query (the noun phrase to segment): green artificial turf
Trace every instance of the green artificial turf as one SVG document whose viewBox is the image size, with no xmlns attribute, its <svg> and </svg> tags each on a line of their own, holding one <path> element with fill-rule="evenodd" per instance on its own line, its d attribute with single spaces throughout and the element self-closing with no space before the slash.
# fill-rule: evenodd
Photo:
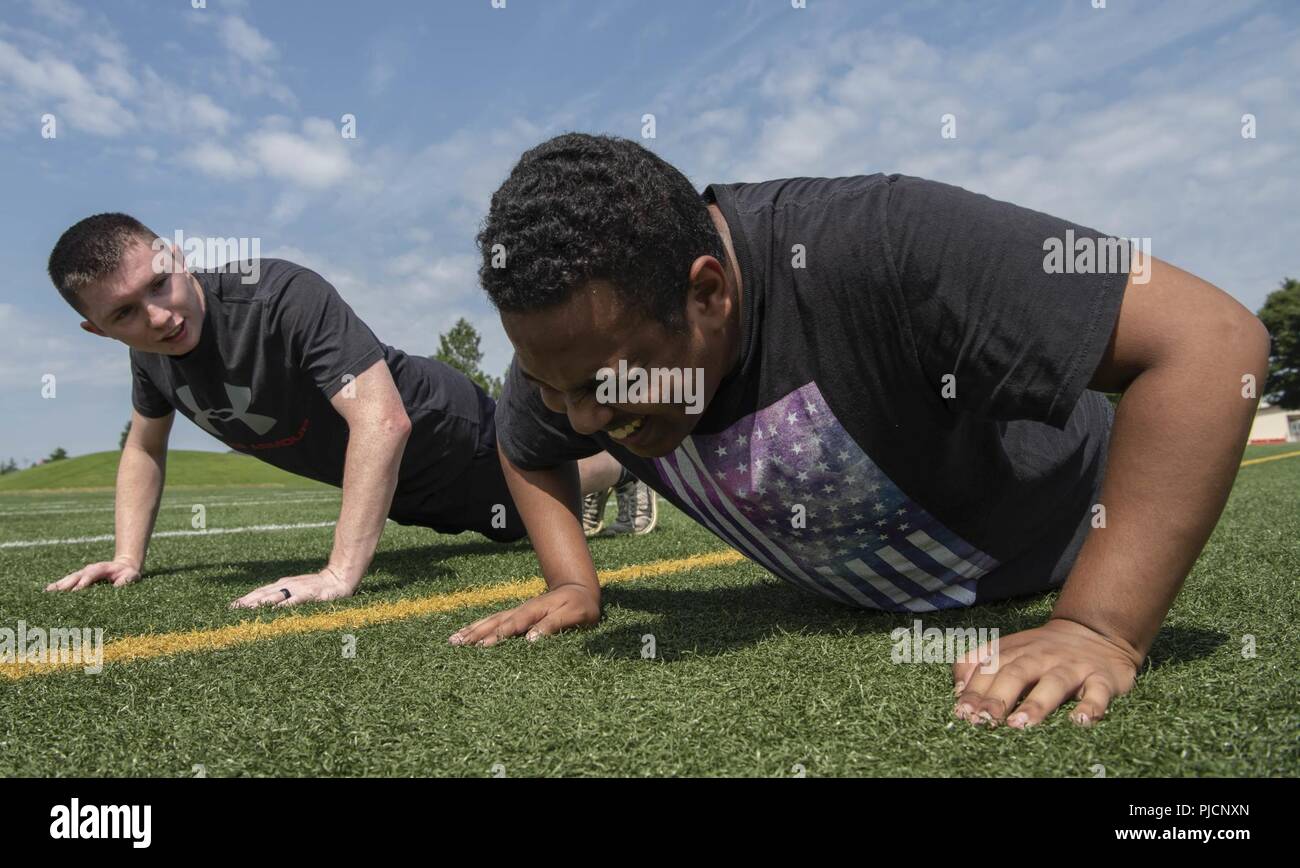
<svg viewBox="0 0 1300 868">
<path fill-rule="evenodd" d="M 1300 457 L 1243 467 L 1225 513 L 1152 651 L 1153 666 L 1097 727 L 1080 730 L 1059 713 L 1031 731 L 976 729 L 952 718 L 951 680 L 946 664 L 893 664 L 889 632 L 912 616 L 852 611 L 804 594 L 746 563 L 630 581 L 607 588 L 601 625 L 530 644 L 516 639 L 490 649 L 450 647 L 447 635 L 500 606 L 468 609 L 357 629 L 355 658 L 344 657 L 342 631 L 321 632 L 106 667 L 96 676 L 77 671 L 0 682 L 0 775 L 195 775 L 341 775 L 741 775 L 1096 776 L 1213 775 L 1293 776 L 1300 772 L 1297 624 L 1300 618 Z M 113 550 L 108 542 L 0 549 L 0 625 L 102 626 L 107 640 L 140 633 L 209 628 L 290 614 L 284 610 L 232 613 L 225 604 L 261 583 L 321 567 L 331 544 L 331 528 L 155 539 L 144 582 L 119 591 L 103 586 L 74 594 L 43 594 L 45 583 Z M 371 573 L 354 599 L 290 610 L 313 612 L 415 598 L 534 576 L 537 564 L 526 544 L 499 546 L 473 534 L 451 536 L 389 524 Z M 208 528 L 329 521 L 337 517 L 338 492 L 230 487 L 167 491 L 157 530 L 188 530 L 196 503 L 204 503 Z M 0 494 L 0 542 L 92 536 L 112 532 L 111 492 L 51 492 Z M 720 550 L 720 542 L 661 501 L 660 530 L 648 537 L 596 539 L 592 551 L 602 570 Z M 926 617 L 926 626 L 998 627 L 1004 635 L 1042 622 L 1053 600 L 1049 595 Z M 1252 448 L 1246 459 L 1297 450 L 1293 445 Z M 656 659 L 642 659 L 643 636 L 655 636 Z M 1243 657 L 1244 635 L 1254 636 L 1255 657 Z"/>
</svg>

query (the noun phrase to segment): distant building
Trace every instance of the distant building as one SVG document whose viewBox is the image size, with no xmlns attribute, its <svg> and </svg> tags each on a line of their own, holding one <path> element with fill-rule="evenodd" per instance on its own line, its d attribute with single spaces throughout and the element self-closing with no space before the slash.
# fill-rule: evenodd
<svg viewBox="0 0 1300 868">
<path fill-rule="evenodd" d="M 1300 442 L 1300 410 L 1290 409 L 1260 403 L 1249 434 L 1248 443 L 1253 444 L 1290 443 Z"/>
</svg>

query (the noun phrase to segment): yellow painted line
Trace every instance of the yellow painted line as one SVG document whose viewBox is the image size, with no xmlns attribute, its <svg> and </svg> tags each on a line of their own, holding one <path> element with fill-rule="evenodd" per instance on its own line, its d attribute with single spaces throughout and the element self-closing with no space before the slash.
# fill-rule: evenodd
<svg viewBox="0 0 1300 868">
<path fill-rule="evenodd" d="M 290 615 L 267 621 L 247 621 L 215 629 L 129 636 L 104 644 L 103 664 L 131 662 L 184 653 L 215 651 L 243 644 L 299 634 L 354 628 L 528 598 L 542 593 L 546 586 L 540 576 L 527 579 L 413 599 L 379 603 L 336 611 L 306 615 Z M 682 558 L 663 560 L 598 572 L 601 586 L 694 570 L 741 563 L 745 558 L 733 549 Z M 84 662 L 58 661 L 41 662 L 0 662 L 0 675 L 12 680 L 64 670 L 83 669 Z"/>
<path fill-rule="evenodd" d="M 1243 461 L 1240 466 L 1243 467 L 1250 465 L 1300 456 L 1300 451 L 1293 451 L 1291 452 Z"/>
</svg>

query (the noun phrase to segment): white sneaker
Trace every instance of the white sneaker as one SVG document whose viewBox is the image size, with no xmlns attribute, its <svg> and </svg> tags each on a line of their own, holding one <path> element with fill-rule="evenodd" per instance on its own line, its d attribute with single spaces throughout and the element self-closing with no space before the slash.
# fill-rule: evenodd
<svg viewBox="0 0 1300 868">
<path fill-rule="evenodd" d="M 614 490 L 612 487 L 601 491 L 592 493 L 583 497 L 582 518 L 584 532 L 587 537 L 592 537 L 600 534 L 604 527 L 604 515 L 607 502 Z"/>
<path fill-rule="evenodd" d="M 653 489 L 639 480 L 635 479 L 613 489 L 617 499 L 618 518 L 609 528 L 609 534 L 622 534 L 643 535 L 653 531 L 657 522 L 657 496 Z"/>
</svg>

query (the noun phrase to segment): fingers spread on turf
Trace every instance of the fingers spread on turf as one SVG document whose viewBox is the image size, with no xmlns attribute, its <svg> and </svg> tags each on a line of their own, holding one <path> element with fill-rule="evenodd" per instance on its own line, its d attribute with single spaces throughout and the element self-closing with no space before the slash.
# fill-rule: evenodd
<svg viewBox="0 0 1300 868">
<path fill-rule="evenodd" d="M 91 585 L 97 581 L 105 577 L 106 571 L 102 565 L 95 565 L 82 570 L 76 583 L 72 585 L 72 590 L 80 590 Z"/>
<path fill-rule="evenodd" d="M 978 715 L 980 706 L 1000 672 L 1020 657 L 1024 650 L 1014 646 L 1010 648 L 1004 646 L 997 650 L 997 654 L 993 655 L 989 648 L 981 647 L 979 659 L 975 660 L 967 682 L 958 695 L 953 711 L 955 717 L 973 722 L 984 722 Z"/>
<path fill-rule="evenodd" d="M 465 627 L 462 628 L 452 635 L 448 640 L 450 644 L 455 645 L 469 644 L 468 637 L 481 626 L 494 616 L 489 616 L 478 620 Z"/>
<path fill-rule="evenodd" d="M 999 648 L 998 639 L 993 642 L 983 645 L 969 651 L 953 664 L 952 669 L 954 684 L 954 694 L 962 694 L 973 677 L 978 674 L 989 675 L 995 670 L 998 658 Z"/>
<path fill-rule="evenodd" d="M 996 726 L 1002 722 L 1016 701 L 1037 681 L 1040 671 L 1028 658 L 1022 657 L 1017 660 L 1001 667 L 991 683 L 982 693 L 982 698 L 974 705 L 973 712 L 966 717 L 973 725 L 987 724 L 991 727 Z"/>
<path fill-rule="evenodd" d="M 563 608 L 548 613 L 529 629 L 526 637 L 529 642 L 534 642 L 543 637 L 553 635 L 571 624 L 573 619 L 565 617 Z"/>
<path fill-rule="evenodd" d="M 504 638 L 509 627 L 510 619 L 517 610 L 513 609 L 505 612 L 500 612 L 482 619 L 454 634 L 450 641 L 455 645 L 465 645 L 489 647 Z"/>
<path fill-rule="evenodd" d="M 1090 726 L 1104 715 L 1113 695 L 1111 687 L 1104 677 L 1092 675 L 1085 679 L 1079 693 L 1079 703 L 1070 714 L 1070 719 L 1075 723 L 1082 726 Z"/>
<path fill-rule="evenodd" d="M 83 572 L 82 570 L 78 570 L 46 586 L 45 591 L 64 591 L 73 588 Z"/>
<path fill-rule="evenodd" d="M 1075 693 L 1078 679 L 1072 678 L 1064 669 L 1054 668 L 1040 676 L 1037 683 L 1007 720 L 1008 725 L 1014 728 L 1026 728 L 1040 723 Z"/>
<path fill-rule="evenodd" d="M 285 599 L 279 589 L 279 583 L 275 585 L 268 585 L 254 590 L 231 603 L 231 608 L 254 608 Z"/>
</svg>

